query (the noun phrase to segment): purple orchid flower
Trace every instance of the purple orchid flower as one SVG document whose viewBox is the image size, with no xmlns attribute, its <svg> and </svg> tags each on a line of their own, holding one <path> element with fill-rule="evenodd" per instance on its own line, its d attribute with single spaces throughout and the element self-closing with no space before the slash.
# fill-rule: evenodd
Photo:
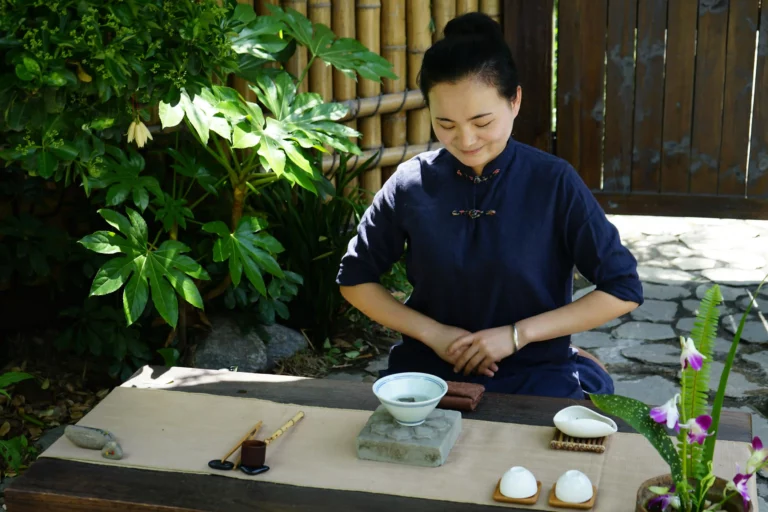
<svg viewBox="0 0 768 512">
<path fill-rule="evenodd" d="M 679 432 L 679 412 L 676 404 L 680 401 L 680 394 L 677 394 L 664 404 L 650 410 L 650 416 L 656 423 L 666 423 L 667 428 L 673 429 L 677 432 Z"/>
<path fill-rule="evenodd" d="M 728 482 L 726 486 L 726 490 L 737 491 L 742 497 L 745 511 L 748 507 L 748 503 L 750 500 L 749 492 L 747 483 L 751 476 L 750 474 L 743 474 L 738 472 L 739 470 L 737 465 L 737 473 L 733 480 Z"/>
<path fill-rule="evenodd" d="M 680 509 L 680 500 L 676 493 L 676 489 L 673 484 L 670 488 L 662 487 L 651 487 L 650 490 L 659 495 L 649 500 L 647 505 L 649 509 L 659 506 L 658 507 L 661 512 L 666 512 L 670 506 L 675 509 Z"/>
<path fill-rule="evenodd" d="M 692 339 L 693 338 L 683 338 L 681 335 L 680 339 L 682 351 L 681 353 L 680 360 L 683 371 L 690 365 L 695 371 L 699 371 L 702 367 L 705 356 L 700 353 L 696 348 Z"/>
<path fill-rule="evenodd" d="M 684 424 L 680 425 L 681 427 L 689 429 L 688 434 L 688 440 L 689 444 L 697 443 L 697 444 L 702 445 L 706 437 L 707 437 L 713 434 L 706 432 L 712 426 L 712 417 L 709 415 L 702 415 L 698 417 L 690 420 Z"/>
<path fill-rule="evenodd" d="M 751 454 L 747 462 L 747 474 L 751 474 L 757 471 L 768 459 L 768 449 L 763 448 L 763 443 L 759 437 L 755 436 L 752 441 L 750 448 L 749 447 Z"/>
</svg>

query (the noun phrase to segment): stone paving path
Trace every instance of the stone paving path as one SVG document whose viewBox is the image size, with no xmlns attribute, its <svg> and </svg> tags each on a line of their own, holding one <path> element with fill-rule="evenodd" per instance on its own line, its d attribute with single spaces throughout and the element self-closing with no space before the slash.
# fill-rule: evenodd
<svg viewBox="0 0 768 512">
<path fill-rule="evenodd" d="M 744 330 L 726 392 L 726 408 L 752 413 L 754 432 L 766 442 L 768 438 L 768 324 L 762 312 L 768 307 L 768 286 L 757 296 L 752 296 L 768 270 L 768 221 L 618 216 L 610 216 L 624 243 L 638 259 L 640 276 L 644 286 L 645 304 L 633 312 L 592 331 L 575 335 L 572 343 L 593 353 L 605 363 L 614 379 L 617 393 L 638 399 L 648 404 L 662 404 L 678 390 L 679 352 L 678 336 L 690 335 L 699 302 L 712 283 L 719 283 L 724 297 L 711 377 L 712 388 L 716 390 L 733 334 L 749 301 L 755 301 Z M 377 371 L 387 365 L 384 357 L 372 362 L 364 372 L 331 374 L 328 378 L 373 382 Z M 768 472 L 764 472 L 758 480 L 759 510 L 768 511 Z M 575 299 L 594 288 L 582 280 L 577 280 Z"/>
</svg>

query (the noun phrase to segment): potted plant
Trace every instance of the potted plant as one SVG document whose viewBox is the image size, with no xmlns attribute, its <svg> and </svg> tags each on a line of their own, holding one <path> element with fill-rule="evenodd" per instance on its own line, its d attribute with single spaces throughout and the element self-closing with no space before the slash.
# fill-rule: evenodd
<svg viewBox="0 0 768 512">
<path fill-rule="evenodd" d="M 738 512 L 753 510 L 748 490 L 748 482 L 768 461 L 768 447 L 764 448 L 760 439 L 755 436 L 750 447 L 751 455 L 742 467 L 737 466 L 734 476 L 723 477 L 713 474 L 713 460 L 721 412 L 728 378 L 746 319 L 754 303 L 752 300 L 742 316 L 731 345 L 711 410 L 707 411 L 711 360 L 719 317 L 718 305 L 723 300 L 719 286 L 714 284 L 701 300 L 691 337 L 680 337 L 681 351 L 680 392 L 664 404 L 653 408 L 635 399 L 617 395 L 591 395 L 590 399 L 601 410 L 622 419 L 650 442 L 669 466 L 670 472 L 643 482 L 637 492 L 636 512 L 664 512 L 674 510 L 689 512 L 717 511 Z M 672 430 L 677 434 L 677 442 L 673 442 Z"/>
</svg>

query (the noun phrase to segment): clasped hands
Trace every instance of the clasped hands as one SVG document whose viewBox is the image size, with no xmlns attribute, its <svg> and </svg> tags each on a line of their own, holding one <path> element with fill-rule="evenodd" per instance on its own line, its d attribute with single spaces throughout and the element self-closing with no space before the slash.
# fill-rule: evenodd
<svg viewBox="0 0 768 512">
<path fill-rule="evenodd" d="M 471 373 L 493 377 L 498 370 L 497 363 L 515 352 L 512 326 L 505 326 L 488 329 L 472 333 L 463 329 L 449 326 L 445 326 L 438 338 L 426 343 L 444 360 L 454 365 L 454 372 L 461 373 L 467 376 Z"/>
</svg>

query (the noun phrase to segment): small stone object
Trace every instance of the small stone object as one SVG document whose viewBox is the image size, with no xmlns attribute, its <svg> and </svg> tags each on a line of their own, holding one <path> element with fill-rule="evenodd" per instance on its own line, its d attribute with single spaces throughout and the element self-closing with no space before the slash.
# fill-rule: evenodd
<svg viewBox="0 0 768 512">
<path fill-rule="evenodd" d="M 357 436 L 357 454 L 359 459 L 419 466 L 436 467 L 443 464 L 461 432 L 461 413 L 457 411 L 436 409 L 432 411 L 423 424 L 413 427 L 400 426 L 383 406 L 379 406 Z"/>
<path fill-rule="evenodd" d="M 88 449 L 101 450 L 102 456 L 108 459 L 117 460 L 122 458 L 123 452 L 121 447 L 112 433 L 101 429 L 90 427 L 75 425 L 68 425 L 65 429 L 64 435 L 76 446 Z"/>
</svg>

